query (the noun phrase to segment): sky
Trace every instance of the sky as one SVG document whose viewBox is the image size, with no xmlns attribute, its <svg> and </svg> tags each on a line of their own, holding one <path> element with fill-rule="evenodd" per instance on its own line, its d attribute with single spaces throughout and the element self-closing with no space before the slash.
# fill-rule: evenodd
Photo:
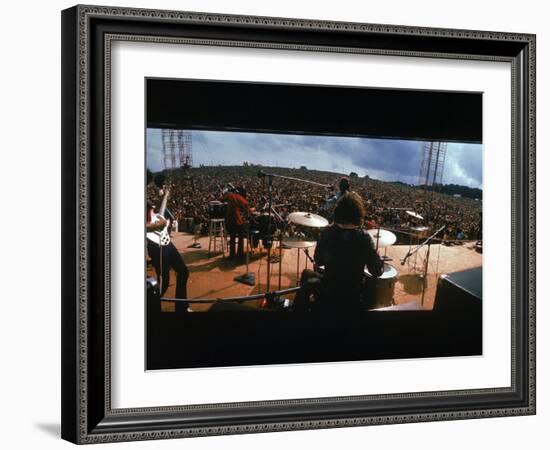
<svg viewBox="0 0 550 450">
<path fill-rule="evenodd" d="M 387 181 L 399 181 L 410 184 L 416 184 L 418 180 L 424 142 L 403 140 L 350 137 L 272 134 L 225 131 L 192 131 L 193 165 L 240 165 L 244 162 L 263 165 L 296 168 L 304 165 L 309 169 L 323 170 L 346 174 L 354 171 L 360 176 L 368 175 L 372 178 Z M 482 188 L 482 144 L 448 143 L 443 180 L 443 184 L 458 184 L 478 188 Z M 154 172 L 164 169 L 162 141 L 162 133 L 160 129 L 147 129 L 147 168 Z"/>
</svg>

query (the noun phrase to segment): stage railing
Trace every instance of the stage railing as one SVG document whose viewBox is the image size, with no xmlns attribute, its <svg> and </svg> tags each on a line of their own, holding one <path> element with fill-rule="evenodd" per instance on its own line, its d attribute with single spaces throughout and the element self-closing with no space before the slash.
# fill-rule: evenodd
<svg viewBox="0 0 550 450">
<path fill-rule="evenodd" d="M 260 293 L 248 296 L 234 297 L 206 298 L 207 299 L 191 299 L 169 298 L 163 297 L 159 299 L 162 301 L 178 302 L 193 303 L 200 303 L 204 304 L 213 303 L 220 301 L 239 302 L 253 301 L 271 297 L 272 298 L 291 293 L 296 292 L 301 289 L 299 287 L 294 287 L 281 290 L 262 293 Z"/>
<path fill-rule="evenodd" d="M 413 233 L 399 228 L 395 228 L 387 226 L 381 225 L 380 229 L 386 230 L 408 236 L 419 238 L 419 233 Z M 446 242 L 448 241 L 464 243 L 473 242 L 482 242 L 482 239 L 465 239 L 449 238 L 445 239 L 441 237 L 436 237 L 432 239 L 435 241 Z M 375 230 L 379 228 L 370 228 Z"/>
</svg>

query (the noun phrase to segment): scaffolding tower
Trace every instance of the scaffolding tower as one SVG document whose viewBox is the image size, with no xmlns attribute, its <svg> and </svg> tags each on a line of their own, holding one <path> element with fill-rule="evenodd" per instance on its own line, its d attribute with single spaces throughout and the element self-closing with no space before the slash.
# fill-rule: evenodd
<svg viewBox="0 0 550 450">
<path fill-rule="evenodd" d="M 192 136 L 191 132 L 182 130 L 162 129 L 162 138 L 164 161 L 165 169 L 187 168 L 191 167 L 193 163 L 192 156 Z"/>
<path fill-rule="evenodd" d="M 438 185 L 442 184 L 446 153 L 447 144 L 442 142 L 425 142 L 423 150 L 423 155 L 418 182 L 419 185 L 426 186 Z"/>
</svg>

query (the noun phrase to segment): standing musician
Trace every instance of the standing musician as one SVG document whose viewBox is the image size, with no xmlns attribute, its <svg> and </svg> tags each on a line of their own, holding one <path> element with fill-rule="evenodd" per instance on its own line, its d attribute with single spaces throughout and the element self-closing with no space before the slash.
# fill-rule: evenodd
<svg viewBox="0 0 550 450">
<path fill-rule="evenodd" d="M 361 228 L 365 215 L 363 201 L 359 195 L 353 192 L 346 192 L 339 198 L 334 213 L 334 223 L 322 230 L 314 253 L 315 269 L 324 266 L 324 274 L 307 269 L 303 271 L 301 279 L 301 289 L 297 295 L 294 304 L 294 311 L 307 311 L 309 307 L 309 299 L 312 293 L 315 297 L 315 302 L 312 307 L 312 311 L 337 311 L 351 313 L 361 310 L 361 296 L 365 265 L 373 276 L 378 277 L 383 273 L 383 262 L 375 250 L 374 242 L 368 233 Z"/>
<path fill-rule="evenodd" d="M 346 193 L 350 191 L 350 183 L 348 177 L 342 176 L 338 183 L 338 191 L 332 196 L 327 199 L 321 207 L 321 211 L 322 210 L 328 211 L 333 210 L 339 199 Z"/>
<path fill-rule="evenodd" d="M 230 236 L 230 244 L 229 258 L 235 258 L 235 254 L 239 258 L 244 257 L 244 237 L 246 229 L 246 224 L 248 217 L 252 214 L 252 210 L 249 205 L 246 199 L 246 188 L 243 186 L 233 189 L 223 196 L 222 201 L 228 204 L 225 218 L 227 230 Z M 237 252 L 235 252 L 235 246 L 238 237 Z"/>
<path fill-rule="evenodd" d="M 189 276 L 189 271 L 183 259 L 171 240 L 168 245 L 163 246 L 158 244 L 147 238 L 147 250 L 160 282 L 161 290 L 160 295 L 162 297 L 168 288 L 170 280 L 170 267 L 176 272 L 176 287 L 175 298 L 187 298 L 187 283 Z M 168 230 L 170 230 L 173 217 L 167 209 L 165 213 L 166 218 L 158 220 L 153 222 L 153 217 L 155 213 L 155 208 L 148 200 L 146 214 L 146 232 L 159 231 L 168 225 Z M 188 305 L 177 302 L 176 309 L 186 311 Z M 148 182 L 150 181 L 148 175 Z"/>
</svg>

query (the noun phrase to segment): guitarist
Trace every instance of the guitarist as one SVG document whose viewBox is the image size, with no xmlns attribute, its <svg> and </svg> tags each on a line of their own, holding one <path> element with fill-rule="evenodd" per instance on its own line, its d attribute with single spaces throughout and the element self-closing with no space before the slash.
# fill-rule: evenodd
<svg viewBox="0 0 550 450">
<path fill-rule="evenodd" d="M 181 256 L 171 240 L 167 245 L 160 245 L 147 238 L 147 250 L 160 282 L 161 290 L 161 298 L 165 293 L 170 283 L 170 269 L 172 268 L 176 273 L 176 287 L 175 298 L 187 298 L 187 283 L 189 276 L 189 272 Z M 166 227 L 170 230 L 171 218 L 157 218 L 154 220 L 156 212 L 152 204 L 147 201 L 146 222 L 146 232 L 161 231 Z M 181 305 L 183 312 L 187 310 L 186 304 L 177 302 L 176 307 Z"/>
</svg>

